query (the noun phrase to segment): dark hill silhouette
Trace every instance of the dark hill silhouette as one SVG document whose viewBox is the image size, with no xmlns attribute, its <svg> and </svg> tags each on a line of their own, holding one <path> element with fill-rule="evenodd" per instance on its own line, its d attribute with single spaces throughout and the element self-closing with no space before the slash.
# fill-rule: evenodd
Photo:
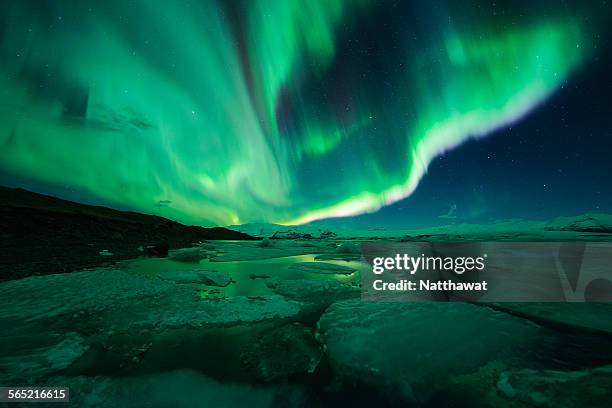
<svg viewBox="0 0 612 408">
<path fill-rule="evenodd" d="M 206 240 L 249 240 L 258 239 L 246 234 L 221 227 L 207 228 L 196 226 L 188 226 L 159 216 L 116 210 L 106 207 L 82 204 L 28 191 L 23 189 L 0 186 L 0 281 L 35 275 L 42 275 L 66 272 L 100 265 L 114 261 L 133 258 L 143 254 L 138 248 L 156 244 L 170 249 L 190 246 L 195 242 Z M 99 255 L 104 250 L 111 252 L 111 256 Z"/>
</svg>

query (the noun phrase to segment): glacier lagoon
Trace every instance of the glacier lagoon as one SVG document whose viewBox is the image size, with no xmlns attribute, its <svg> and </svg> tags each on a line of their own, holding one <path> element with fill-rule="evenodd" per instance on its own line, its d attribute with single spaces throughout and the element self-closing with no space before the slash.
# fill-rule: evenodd
<svg viewBox="0 0 612 408">
<path fill-rule="evenodd" d="M 190 406 L 205 404 L 233 406 L 247 402 L 251 406 L 327 406 L 331 404 L 434 406 L 452 401 L 460 406 L 533 406 L 557 404 L 571 393 L 589 392 L 595 403 L 608 399 L 607 385 L 612 378 L 612 325 L 605 319 L 612 309 L 608 304 L 506 304 L 501 308 L 494 305 L 457 302 L 393 303 L 370 303 L 361 301 L 359 276 L 362 266 L 354 251 L 362 240 L 336 239 L 250 241 L 209 241 L 191 249 L 199 251 L 204 258 L 196 262 L 174 261 L 172 250 L 168 258 L 143 258 L 73 273 L 31 277 L 0 283 L 0 295 L 4 301 L 0 321 L 5 328 L 0 359 L 0 383 L 70 386 L 72 401 L 80 406 L 125 406 L 137 401 L 148 406 Z"/>
</svg>

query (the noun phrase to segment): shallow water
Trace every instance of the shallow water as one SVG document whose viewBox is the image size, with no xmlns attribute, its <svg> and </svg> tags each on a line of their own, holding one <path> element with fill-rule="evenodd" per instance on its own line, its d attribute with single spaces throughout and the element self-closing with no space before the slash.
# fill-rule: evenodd
<svg viewBox="0 0 612 408">
<path fill-rule="evenodd" d="M 344 283 L 359 283 L 359 271 L 362 265 L 359 261 L 330 260 L 320 261 L 315 260 L 316 253 L 256 260 L 217 262 L 205 259 L 197 263 L 186 263 L 173 261 L 166 258 L 142 258 L 124 263 L 120 267 L 129 273 L 140 274 L 153 277 L 161 272 L 172 271 L 199 270 L 226 272 L 234 281 L 226 287 L 213 287 L 202 285 L 202 296 L 209 296 L 208 291 L 218 292 L 217 296 L 262 296 L 274 294 L 266 285 L 265 281 L 270 278 L 289 279 L 334 280 Z M 316 262 L 326 264 L 333 264 L 352 268 L 356 271 L 351 275 L 338 274 L 321 274 L 305 271 L 290 267 L 303 262 Z M 264 279 L 260 276 L 270 276 Z"/>
</svg>

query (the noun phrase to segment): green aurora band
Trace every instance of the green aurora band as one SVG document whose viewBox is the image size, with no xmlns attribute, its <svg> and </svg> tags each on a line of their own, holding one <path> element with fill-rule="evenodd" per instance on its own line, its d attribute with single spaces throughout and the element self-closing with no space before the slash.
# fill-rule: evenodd
<svg viewBox="0 0 612 408">
<path fill-rule="evenodd" d="M 397 19 L 398 36 L 378 39 L 381 48 L 374 57 L 362 54 L 350 39 L 381 16 L 383 5 L 361 1 L 299 0 L 214 2 L 199 3 L 138 0 L 127 4 L 121 1 L 87 2 L 6 2 L 1 6 L 0 59 L 0 171 L 53 186 L 69 186 L 109 203 L 194 224 L 222 225 L 261 221 L 291 224 L 370 212 L 411 195 L 434 158 L 472 138 L 482 137 L 525 116 L 560 87 L 592 55 L 596 11 L 581 6 L 574 10 L 530 7 L 496 19 L 487 19 L 477 7 L 429 7 L 421 12 L 428 18 L 419 28 Z"/>
</svg>

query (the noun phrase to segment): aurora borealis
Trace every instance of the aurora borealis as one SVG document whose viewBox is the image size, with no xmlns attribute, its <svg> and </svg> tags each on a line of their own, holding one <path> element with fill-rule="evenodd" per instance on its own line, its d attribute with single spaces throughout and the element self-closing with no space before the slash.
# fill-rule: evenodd
<svg viewBox="0 0 612 408">
<path fill-rule="evenodd" d="M 607 4 L 562 5 L 552 1 L 490 4 L 482 2 L 373 2 L 357 0 L 264 0 L 179 2 L 138 0 L 134 1 L 8 1 L 0 5 L 0 170 L 16 177 L 56 186 L 58 196 L 74 190 L 116 206 L 161 215 L 191 224 L 222 225 L 261 221 L 290 224 L 371 212 L 412 195 L 433 159 L 471 139 L 485 137 L 502 127 L 519 121 L 547 100 L 597 55 L 602 19 L 608 16 Z"/>
</svg>

